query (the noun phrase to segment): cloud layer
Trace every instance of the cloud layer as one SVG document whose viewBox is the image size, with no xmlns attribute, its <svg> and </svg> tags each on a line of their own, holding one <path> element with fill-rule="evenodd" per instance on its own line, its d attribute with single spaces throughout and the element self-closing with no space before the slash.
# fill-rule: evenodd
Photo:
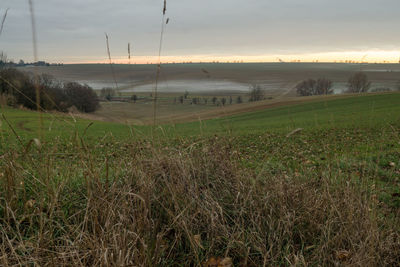
<svg viewBox="0 0 400 267">
<path fill-rule="evenodd" d="M 204 0 L 200 1 L 186 0 L 168 0 L 167 15 L 170 19 L 165 36 L 163 54 L 170 57 L 193 57 L 205 55 L 222 57 L 241 56 L 276 55 L 352 51 L 383 50 L 400 50 L 399 18 L 400 1 L 396 0 L 262 0 Z M 108 32 L 113 57 L 118 58 L 126 57 L 127 43 L 132 42 L 134 55 L 144 58 L 157 55 L 162 11 L 162 0 L 118 0 L 112 1 L 90 0 L 36 0 L 35 11 L 38 35 L 39 58 L 51 61 L 64 61 L 68 62 L 89 61 L 105 61 L 106 57 L 104 32 Z M 28 1 L 3 0 L 0 6 L 1 13 L 10 8 L 3 34 L 0 38 L 0 49 L 6 52 L 10 58 L 32 60 L 32 41 Z"/>
</svg>

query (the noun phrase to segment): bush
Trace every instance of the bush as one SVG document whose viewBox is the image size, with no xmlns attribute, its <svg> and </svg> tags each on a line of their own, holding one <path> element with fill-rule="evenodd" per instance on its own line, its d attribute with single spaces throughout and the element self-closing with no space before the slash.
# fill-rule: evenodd
<svg viewBox="0 0 400 267">
<path fill-rule="evenodd" d="M 89 113 L 90 112 L 94 112 L 99 106 L 99 102 L 96 94 L 92 88 L 87 85 L 82 85 L 78 83 L 74 82 L 68 82 L 64 84 L 64 91 L 68 99 L 70 106 L 74 106 L 80 111 Z"/>
<path fill-rule="evenodd" d="M 369 82 L 366 74 L 362 72 L 358 72 L 351 76 L 348 81 L 348 87 L 347 92 L 350 93 L 359 93 L 368 92 L 369 89 L 371 85 L 371 82 Z"/>
<path fill-rule="evenodd" d="M 14 95 L 16 104 L 22 105 L 27 108 L 34 109 L 36 108 L 36 90 L 34 84 L 34 82 L 30 76 L 26 73 L 18 71 L 12 68 L 3 68 L 0 72 L 0 93 L 7 95 Z"/>
<path fill-rule="evenodd" d="M 19 71 L 12 68 L 4 68 L 0 70 L 0 94 L 10 97 L 12 96 L 13 104 L 21 105 L 30 109 L 36 109 L 37 95 L 37 91 L 39 91 L 40 107 L 45 110 L 56 110 L 66 112 L 70 106 L 75 105 L 81 112 L 91 112 L 96 110 L 99 105 L 97 97 L 93 89 L 86 85 L 80 85 L 79 83 L 71 82 L 63 84 L 50 75 L 44 74 L 35 77 L 31 74 Z"/>
</svg>

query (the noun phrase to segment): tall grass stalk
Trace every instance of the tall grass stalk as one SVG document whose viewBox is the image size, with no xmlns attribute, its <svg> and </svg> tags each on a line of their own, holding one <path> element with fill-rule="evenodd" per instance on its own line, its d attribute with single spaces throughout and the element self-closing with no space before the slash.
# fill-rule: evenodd
<svg viewBox="0 0 400 267">
<path fill-rule="evenodd" d="M 41 89 L 39 85 L 39 78 L 37 74 L 36 67 L 34 69 L 34 76 L 36 96 L 36 108 L 38 112 L 39 119 L 38 136 L 41 140 L 42 138 L 43 118 L 40 105 L 41 99 L 40 101 Z M 32 36 L 33 54 L 34 62 L 38 61 L 37 37 L 36 24 L 34 11 L 34 7 L 33 0 L 29 0 L 29 6 L 31 18 Z"/>
<path fill-rule="evenodd" d="M 5 24 L 6 19 L 9 9 L 7 8 L 5 12 L 1 21 L 0 30 L 0 37 L 2 33 L 3 32 L 3 28 Z"/>
<path fill-rule="evenodd" d="M 161 68 L 161 55 L 163 40 L 164 33 L 166 24 L 166 19 L 165 21 L 166 16 L 167 4 L 166 0 L 164 0 L 164 5 L 163 5 L 161 29 L 158 56 L 158 62 L 157 66 L 156 77 L 155 86 L 153 92 L 153 128 L 154 128 L 156 124 L 157 110 L 158 85 L 160 76 Z"/>
<path fill-rule="evenodd" d="M 115 85 L 117 92 L 118 90 L 118 85 L 114 69 L 111 56 L 109 42 L 109 38 L 107 34 L 108 33 L 105 33 L 106 43 L 107 52 L 110 66 L 111 70 Z"/>
</svg>

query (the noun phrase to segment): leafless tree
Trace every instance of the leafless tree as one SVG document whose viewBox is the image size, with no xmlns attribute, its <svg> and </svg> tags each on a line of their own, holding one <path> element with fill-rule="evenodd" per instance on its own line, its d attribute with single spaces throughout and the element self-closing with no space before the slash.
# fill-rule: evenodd
<svg viewBox="0 0 400 267">
<path fill-rule="evenodd" d="M 362 72 L 357 72 L 349 78 L 348 83 L 348 87 L 347 92 L 352 93 L 358 93 L 367 92 L 369 89 L 371 85 L 371 82 L 368 81 L 368 78 L 366 74 Z"/>
<path fill-rule="evenodd" d="M 250 94 L 249 100 L 250 102 L 263 100 L 264 98 L 264 94 L 263 90 L 262 90 L 260 85 L 254 84 L 250 87 Z"/>
<path fill-rule="evenodd" d="M 333 84 L 331 80 L 324 78 L 317 79 L 319 80 L 309 79 L 305 80 L 296 85 L 296 90 L 298 95 L 303 96 L 305 96 L 331 94 L 333 93 L 332 86 Z"/>
<path fill-rule="evenodd" d="M 332 86 L 333 84 L 331 80 L 325 78 L 321 78 L 317 80 L 316 85 L 315 91 L 314 94 L 317 95 L 326 95 L 331 94 L 333 93 Z"/>
</svg>

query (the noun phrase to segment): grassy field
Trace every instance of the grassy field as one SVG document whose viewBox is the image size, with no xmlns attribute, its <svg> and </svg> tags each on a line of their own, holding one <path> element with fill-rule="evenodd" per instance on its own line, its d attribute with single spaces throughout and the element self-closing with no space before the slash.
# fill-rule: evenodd
<svg viewBox="0 0 400 267">
<path fill-rule="evenodd" d="M 190 119 L 194 122 L 187 123 L 161 124 L 156 128 L 169 136 L 185 136 L 219 134 L 238 134 L 272 132 L 288 133 L 297 128 L 303 128 L 307 130 L 315 130 L 331 128 L 344 128 L 348 127 L 367 128 L 399 123 L 400 104 L 400 93 L 387 93 L 385 94 L 369 94 L 358 96 L 313 97 L 296 99 L 298 101 L 288 101 L 274 102 L 266 101 L 254 104 L 243 104 L 237 105 L 231 110 L 223 107 L 217 108 L 218 113 L 212 112 L 210 117 L 222 117 L 208 120 L 202 120 L 207 118 L 208 112 L 200 113 Z M 42 134 L 50 137 L 69 136 L 76 131 L 82 132 L 89 124 L 93 123 L 87 131 L 87 136 L 97 137 L 110 134 L 119 138 L 126 138 L 136 134 L 146 136 L 151 132 L 152 126 L 138 126 L 131 123 L 116 123 L 86 120 L 62 114 L 49 113 L 44 115 Z M 28 139 L 36 137 L 39 132 L 39 113 L 3 107 L 2 112 L 11 123 L 18 134 Z M 2 135 L 8 135 L 12 134 L 8 126 L 3 122 Z M 248 111 L 240 114 L 233 115 L 238 107 L 244 107 L 238 112 Z M 121 109 L 119 112 L 135 112 L 133 103 L 132 106 L 133 111 Z M 123 108 L 130 103 L 122 103 Z"/>
<path fill-rule="evenodd" d="M 396 266 L 400 260 L 400 93 L 389 93 L 342 97 L 315 98 L 274 106 L 267 101 L 256 106 L 245 106 L 248 112 L 236 114 L 228 109 L 225 116 L 213 119 L 171 124 L 161 124 L 156 127 L 87 120 L 59 114 L 44 114 L 41 130 L 38 113 L 3 107 L 1 123 L 0 174 L 1 187 L 0 202 L 0 263 L 4 265 L 74 265 L 161 266 L 170 265 L 211 266 L 213 260 L 236 266 L 305 266 L 309 265 L 378 266 Z M 289 136 L 297 128 L 304 129 Z M 29 141 L 42 135 L 39 141 Z"/>
</svg>

